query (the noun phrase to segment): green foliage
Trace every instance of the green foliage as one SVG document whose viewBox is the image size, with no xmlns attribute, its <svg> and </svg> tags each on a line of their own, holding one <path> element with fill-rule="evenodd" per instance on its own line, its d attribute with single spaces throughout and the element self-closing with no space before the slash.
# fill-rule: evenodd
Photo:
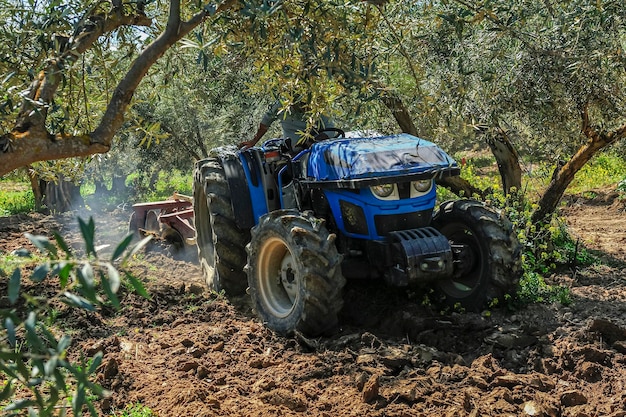
<svg viewBox="0 0 626 417">
<path fill-rule="evenodd" d="M 436 102 L 439 129 L 458 137 L 455 131 L 458 122 L 474 128 L 476 133 L 483 132 L 490 127 L 500 127 L 506 131 L 521 153 L 537 160 L 546 159 L 554 162 L 573 152 L 585 139 L 580 133 L 581 122 L 580 111 L 584 103 L 593 124 L 609 130 L 623 125 L 624 104 L 618 97 L 623 96 L 624 82 L 623 66 L 625 59 L 623 45 L 625 10 L 619 2 L 613 1 L 599 3 L 580 0 L 552 2 L 548 8 L 544 3 L 516 0 L 496 0 L 487 2 L 442 2 L 424 8 L 424 13 L 430 13 L 429 28 L 420 39 L 422 47 L 415 58 L 424 60 L 430 64 L 430 76 L 424 87 L 441 99 Z"/>
<path fill-rule="evenodd" d="M 501 179 L 496 167 L 495 159 L 491 158 L 480 157 L 475 159 L 467 159 L 465 164 L 462 166 L 461 177 L 469 181 L 473 185 L 482 190 L 489 190 L 493 193 L 497 192 L 502 193 Z"/>
<path fill-rule="evenodd" d="M 0 367 L 5 383 L 0 394 L 0 404 L 4 404 L 3 415 L 34 415 L 43 416 L 64 415 L 69 408 L 75 416 L 82 415 L 85 408 L 93 416 L 97 415 L 92 400 L 108 394 L 91 380 L 102 360 L 102 352 L 91 358 L 82 358 L 78 364 L 67 360 L 72 338 L 66 335 L 59 335 L 57 329 L 50 328 L 50 321 L 41 319 L 54 314 L 54 302 L 60 301 L 73 308 L 92 311 L 105 304 L 120 309 L 120 302 L 117 293 L 123 281 L 127 279 L 138 293 L 147 296 L 142 284 L 124 269 L 125 263 L 147 243 L 148 238 L 131 247 L 132 235 L 128 236 L 119 243 L 110 256 L 102 257 L 99 248 L 95 246 L 95 225 L 92 219 L 85 221 L 79 218 L 79 225 L 84 243 L 84 255 L 80 258 L 61 235 L 55 233 L 53 242 L 44 236 L 26 235 L 32 243 L 45 258 L 31 272 L 28 281 L 24 280 L 22 269 L 18 267 L 11 272 L 6 284 L 10 309 L 0 309 L 1 328 L 0 339 Z M 26 250 L 20 250 L 15 254 L 25 260 L 24 265 L 30 265 L 33 254 Z M 40 283 L 47 280 L 47 287 L 53 288 L 53 294 L 40 294 Z M 0 277 L 7 276 L 1 270 Z"/>
<path fill-rule="evenodd" d="M 124 410 L 119 413 L 115 413 L 110 417 L 152 417 L 156 415 L 147 407 L 137 403 L 138 404 L 133 404 L 126 406 Z"/>
<path fill-rule="evenodd" d="M 124 178 L 124 189 L 120 191 L 111 189 L 97 192 L 93 183 L 89 182 L 85 184 L 81 187 L 81 193 L 84 197 L 88 207 L 108 210 L 112 210 L 121 205 L 129 203 L 133 204 L 139 202 L 159 201 L 171 198 L 174 193 L 186 195 L 192 195 L 192 184 L 191 171 L 188 173 L 175 169 L 172 170 L 155 172 L 153 176 L 148 176 L 141 172 L 134 172 Z"/>
<path fill-rule="evenodd" d="M 26 190 L 24 191 L 9 191 L 0 193 L 0 216 L 5 216 L 23 213 L 33 212 L 35 204 L 34 197 L 32 190 Z"/>
<path fill-rule="evenodd" d="M 530 272 L 526 271 L 520 281 L 517 297 L 519 303 L 524 304 L 538 303 L 549 302 L 547 303 L 557 302 L 566 306 L 571 303 L 571 299 L 569 291 L 566 287 L 560 286 L 554 286 L 548 285 L 540 274 L 536 272 Z"/>
<path fill-rule="evenodd" d="M 155 191 L 158 196 L 171 196 L 174 192 L 178 192 L 182 194 L 191 195 L 192 193 L 192 187 L 193 179 L 191 173 L 183 173 L 177 170 L 168 174 L 163 173 L 159 178 L 156 184 Z"/>
<path fill-rule="evenodd" d="M 550 302 L 559 302 L 566 305 L 571 302 L 568 288 L 561 286 L 555 286 L 547 284 L 544 278 L 554 272 L 559 265 L 580 266 L 588 265 L 596 261 L 588 251 L 572 240 L 562 219 L 555 218 L 548 224 L 533 224 L 531 218 L 534 207 L 522 194 L 515 194 L 504 196 L 498 193 L 494 193 L 489 203 L 502 210 L 507 217 L 512 221 L 517 232 L 517 236 L 523 248 L 522 259 L 523 275 L 520 281 L 516 299 L 509 299 L 509 303 L 514 305 L 519 304 Z"/>
<path fill-rule="evenodd" d="M 580 193 L 592 190 L 602 189 L 618 182 L 626 177 L 626 157 L 615 152 L 603 152 L 583 167 L 577 174 L 568 191 L 571 193 Z"/>
<path fill-rule="evenodd" d="M 0 216 L 6 216 L 21 213 L 31 212 L 34 208 L 34 196 L 29 183 L 27 175 L 22 171 L 15 171 L 12 175 L 8 175 L 0 179 Z"/>
<path fill-rule="evenodd" d="M 192 187 L 192 180 L 191 169 L 188 173 L 184 173 L 178 170 L 173 170 L 168 172 L 159 172 L 156 180 L 151 184 L 148 178 L 142 178 L 137 174 L 130 175 L 127 179 L 127 184 L 132 190 L 131 200 L 135 201 L 154 201 L 163 200 L 171 197 L 176 192 L 180 194 L 189 195 L 193 194 Z"/>
</svg>

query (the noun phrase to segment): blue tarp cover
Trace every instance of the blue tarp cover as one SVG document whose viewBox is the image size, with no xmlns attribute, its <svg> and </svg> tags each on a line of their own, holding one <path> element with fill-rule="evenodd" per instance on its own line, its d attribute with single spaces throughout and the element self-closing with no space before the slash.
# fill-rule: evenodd
<svg viewBox="0 0 626 417">
<path fill-rule="evenodd" d="M 456 167 L 457 163 L 439 147 L 431 142 L 408 134 L 366 138 L 353 138 L 339 139 L 315 143 L 312 147 L 308 162 L 307 176 L 316 180 L 327 181 L 345 180 L 419 173 L 429 171 L 435 171 L 442 168 Z"/>
</svg>

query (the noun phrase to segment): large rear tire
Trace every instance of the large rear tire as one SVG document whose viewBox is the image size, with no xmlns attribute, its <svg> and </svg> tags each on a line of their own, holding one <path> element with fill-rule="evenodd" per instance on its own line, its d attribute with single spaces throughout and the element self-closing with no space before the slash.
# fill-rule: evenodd
<svg viewBox="0 0 626 417">
<path fill-rule="evenodd" d="M 343 305 L 342 291 L 346 281 L 341 272 L 341 257 L 338 253 L 334 241 L 336 236 L 328 232 L 323 220 L 315 218 L 311 212 L 300 213 L 294 210 L 278 210 L 261 217 L 259 224 L 252 229 L 252 240 L 247 247 L 248 255 L 247 269 L 249 289 L 255 311 L 266 326 L 280 334 L 287 335 L 298 331 L 307 336 L 316 336 L 331 332 L 337 325 L 339 312 Z"/>
<path fill-rule="evenodd" d="M 480 311 L 495 300 L 501 302 L 506 294 L 514 295 L 522 272 L 521 257 L 521 247 L 514 232 L 512 223 L 502 215 L 478 202 L 470 200 L 458 200 L 443 203 L 433 219 L 432 225 L 448 238 L 455 252 L 455 264 L 453 278 L 437 281 L 438 292 L 446 304 L 455 307 L 460 306 L 469 311 Z"/>
<path fill-rule="evenodd" d="M 247 287 L 247 278 L 243 269 L 246 263 L 245 245 L 250 241 L 250 231 L 239 229 L 235 223 L 230 191 L 220 159 L 216 158 L 209 158 L 197 163 L 194 175 L 193 191 L 194 203 L 194 221 L 199 260 L 209 289 L 218 292 L 224 291 L 226 295 L 231 296 L 243 294 Z"/>
</svg>

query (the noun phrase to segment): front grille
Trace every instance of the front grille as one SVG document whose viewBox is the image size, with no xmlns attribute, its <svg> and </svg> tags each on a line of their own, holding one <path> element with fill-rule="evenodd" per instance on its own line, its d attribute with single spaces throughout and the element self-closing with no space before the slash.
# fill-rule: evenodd
<svg viewBox="0 0 626 417">
<path fill-rule="evenodd" d="M 424 227 L 429 225 L 432 217 L 432 209 L 423 211 L 400 214 L 388 215 L 378 215 L 374 217 L 375 225 L 378 236 L 386 236 L 389 232 L 403 230 L 419 228 Z"/>
</svg>

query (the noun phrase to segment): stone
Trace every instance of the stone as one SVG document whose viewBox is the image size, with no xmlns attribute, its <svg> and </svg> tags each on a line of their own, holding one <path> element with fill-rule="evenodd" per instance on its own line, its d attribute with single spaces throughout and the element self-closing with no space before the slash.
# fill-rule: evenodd
<svg viewBox="0 0 626 417">
<path fill-rule="evenodd" d="M 534 401 L 527 401 L 522 405 L 522 409 L 525 414 L 525 415 L 532 416 L 539 416 L 542 414 L 541 407 Z"/>
<path fill-rule="evenodd" d="M 524 385 L 524 381 L 521 380 L 520 376 L 513 374 L 506 374 L 508 375 L 497 376 L 492 383 L 494 386 L 507 387 L 512 387 L 520 385 Z"/>
<path fill-rule="evenodd" d="M 615 350 L 621 353 L 626 354 L 626 340 L 621 340 L 613 343 L 612 346 Z"/>
<path fill-rule="evenodd" d="M 190 361 L 185 361 L 181 362 L 178 366 L 178 370 L 183 372 L 187 372 L 193 369 L 194 369 L 198 368 L 199 364 L 195 361 L 189 360 Z"/>
<path fill-rule="evenodd" d="M 116 375 L 119 373 L 118 364 L 116 360 L 112 358 L 110 358 L 106 363 L 103 368 L 103 376 L 105 380 L 107 380 L 111 379 Z"/>
<path fill-rule="evenodd" d="M 380 376 L 377 374 L 371 376 L 364 386 L 362 392 L 362 398 L 363 402 L 368 403 L 377 397 L 379 392 L 379 382 Z"/>
<path fill-rule="evenodd" d="M 589 331 L 594 332 L 600 333 L 604 339 L 610 344 L 620 340 L 626 340 L 626 329 L 622 328 L 615 324 L 605 319 L 594 319 L 589 326 Z"/>
<path fill-rule="evenodd" d="M 401 368 L 411 363 L 411 356 L 402 350 L 398 348 L 394 347 L 388 347 L 381 352 L 381 360 L 384 365 L 390 368 Z"/>
<path fill-rule="evenodd" d="M 585 395 L 578 391 L 574 390 L 570 390 L 565 392 L 561 394 L 560 399 L 561 404 L 565 407 L 571 407 L 586 404 L 588 401 Z"/>
</svg>

